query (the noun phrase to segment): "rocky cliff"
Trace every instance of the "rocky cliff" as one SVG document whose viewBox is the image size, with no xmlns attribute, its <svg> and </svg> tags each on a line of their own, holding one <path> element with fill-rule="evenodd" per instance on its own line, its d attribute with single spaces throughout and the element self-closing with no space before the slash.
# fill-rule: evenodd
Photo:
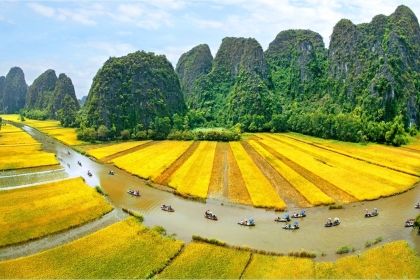
<svg viewBox="0 0 420 280">
<path fill-rule="evenodd" d="M 57 82 L 57 78 L 56 74 L 54 70 L 49 69 L 42 74 L 37 78 L 36 78 L 32 84 L 29 88 L 26 97 L 26 103 L 25 108 L 28 110 L 34 109 L 41 110 L 46 110 L 49 106 L 52 101 L 54 94 L 54 90 Z"/>
<path fill-rule="evenodd" d="M 193 97 L 194 97 L 193 93 L 195 84 L 198 79 L 207 74 L 211 71 L 213 58 L 209 46 L 205 44 L 202 44 L 195 47 L 189 51 L 185 53 L 180 57 L 176 66 L 176 71 L 178 74 L 180 80 L 181 88 L 185 102 L 189 105 L 196 102 Z"/>
<path fill-rule="evenodd" d="M 179 80 L 171 64 L 165 56 L 139 51 L 123 57 L 117 58 L 113 57 L 106 61 L 102 68 L 99 70 L 95 76 L 84 107 L 87 115 L 87 125 L 97 127 L 102 124 L 110 128 L 115 126 L 117 133 L 124 129 L 135 129 L 140 123 L 145 129 L 149 128 L 151 122 L 156 118 L 172 117 L 174 113 L 184 114 L 186 109 L 185 103 L 180 88 Z"/>
<path fill-rule="evenodd" d="M 3 85 L 2 96 L 1 111 L 6 114 L 17 113 L 25 106 L 25 98 L 28 87 L 26 83 L 24 74 L 21 68 L 17 67 L 10 68 L 10 70 L 4 80 Z"/>
<path fill-rule="evenodd" d="M 264 123 L 270 119 L 274 111 L 278 110 L 278 103 L 275 97 L 269 89 L 270 83 L 268 79 L 268 68 L 261 45 L 254 38 L 235 38 L 229 37 L 223 39 L 220 47 L 213 62 L 211 72 L 206 75 L 202 75 L 196 82 L 194 88 L 192 102 L 189 103 L 190 108 L 197 110 L 202 114 L 210 125 L 225 125 L 229 126 L 239 122 L 243 123 L 244 127 L 253 129 L 255 121 Z"/>
<path fill-rule="evenodd" d="M 78 103 L 73 84 L 71 79 L 65 74 L 61 73 L 59 76 L 55 85 L 53 95 L 48 106 L 48 111 L 50 115 L 57 116 L 59 110 L 64 108 L 72 100 L 72 105 L 76 111 L 80 109 L 80 104 Z"/>
</svg>

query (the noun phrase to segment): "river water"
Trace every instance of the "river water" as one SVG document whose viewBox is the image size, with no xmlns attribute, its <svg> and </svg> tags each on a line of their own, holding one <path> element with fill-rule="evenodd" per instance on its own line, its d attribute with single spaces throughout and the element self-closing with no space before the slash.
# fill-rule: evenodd
<svg viewBox="0 0 420 280">
<path fill-rule="evenodd" d="M 31 134 L 34 138 L 43 143 L 44 150 L 54 152 L 70 177 L 82 176 L 88 185 L 93 187 L 99 185 L 107 192 L 109 201 L 117 208 L 124 207 L 140 212 L 144 217 L 144 224 L 150 226 L 161 225 L 170 233 L 175 233 L 177 238 L 190 242 L 193 234 L 209 238 L 216 238 L 231 244 L 272 251 L 287 253 L 291 251 L 299 251 L 303 249 L 317 252 L 319 261 L 326 261 L 335 260 L 343 256 L 335 253 L 338 248 L 347 245 L 355 248 L 355 253 L 366 251 L 365 245 L 366 241 L 372 241 L 380 236 L 384 239 L 380 244 L 402 239 L 407 240 L 414 249 L 420 253 L 420 239 L 411 228 L 404 227 L 406 219 L 416 217 L 420 211 L 413 206 L 420 201 L 420 190 L 418 186 L 402 194 L 373 201 L 358 202 L 345 205 L 343 209 L 330 210 L 325 206 L 302 209 L 287 209 L 289 214 L 306 210 L 307 217 L 299 219 L 291 219 L 299 222 L 300 229 L 294 231 L 282 229 L 283 223 L 273 221 L 276 216 L 284 217 L 285 212 L 278 212 L 235 204 L 224 201 L 208 199 L 205 203 L 182 198 L 171 193 L 167 187 L 163 186 L 149 187 L 145 181 L 113 166 L 108 164 L 100 164 L 80 154 L 59 142 L 25 125 L 24 130 Z M 324 225 L 328 218 L 340 217 L 341 225 L 325 229 Z M 236 222 L 253 217 L 257 226 L 253 227 L 240 226 Z M 376 207 L 380 213 L 377 217 L 365 218 L 365 208 L 371 211 Z M 218 218 L 218 222 L 203 218 L 206 210 L 212 211 Z M 159 209 L 162 204 L 171 205 L 176 211 L 171 213 Z M 128 189 L 140 190 L 141 196 L 135 197 L 126 193 Z M 116 175 L 108 175 L 108 170 L 113 170 Z M 87 176 L 88 169 L 93 173 L 92 177 Z M 82 166 L 77 165 L 78 161 L 82 162 Z M 327 255 L 321 257 L 321 251 Z"/>
</svg>

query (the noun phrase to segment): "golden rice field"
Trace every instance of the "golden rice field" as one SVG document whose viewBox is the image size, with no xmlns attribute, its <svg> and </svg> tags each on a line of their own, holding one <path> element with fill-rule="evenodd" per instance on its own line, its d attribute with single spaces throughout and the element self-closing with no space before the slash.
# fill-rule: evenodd
<svg viewBox="0 0 420 280">
<path fill-rule="evenodd" d="M 206 198 L 207 196 L 209 186 L 212 172 L 214 158 L 217 142 L 202 141 L 195 151 L 177 171 L 173 174 L 169 180 L 168 185 L 176 189 L 181 193 L 202 198 Z"/>
<path fill-rule="evenodd" d="M 273 135 L 257 134 L 261 139 L 260 141 L 304 168 L 309 171 L 323 178 L 342 190 L 352 195 L 359 200 L 370 200 L 399 193 L 412 187 L 414 183 L 418 182 L 420 178 L 357 160 L 296 141 L 288 139 L 281 135 Z"/>
<path fill-rule="evenodd" d="M 7 170 L 34 167 L 55 165 L 59 164 L 53 153 L 48 153 L 41 150 L 41 144 L 31 144 L 9 145 L 2 145 L 0 149 L 0 170 Z"/>
<path fill-rule="evenodd" d="M 315 279 L 315 264 L 312 260 L 305 258 L 301 258 L 285 256 L 272 256 L 257 254 L 253 254 L 250 262 L 243 273 L 242 278 L 249 279 Z"/>
<path fill-rule="evenodd" d="M 64 230 L 87 222 L 95 219 L 111 211 L 113 207 L 107 203 L 94 189 L 87 186 L 84 182 L 82 178 L 74 178 L 65 180 L 23 188 L 0 191 L 0 246 L 4 246 L 42 237 L 46 235 Z"/>
<path fill-rule="evenodd" d="M 285 209 L 286 205 L 283 201 L 278 195 L 274 188 L 267 179 L 261 172 L 251 158 L 247 153 L 243 147 L 239 142 L 231 142 L 230 145 L 238 165 L 252 201 L 254 206 L 259 207 L 264 207 L 280 209 Z"/>
<path fill-rule="evenodd" d="M 112 161 L 116 166 L 140 177 L 146 179 L 154 179 L 157 177 L 175 161 L 192 145 L 193 141 L 162 141 L 150 146 L 127 155 L 116 158 Z"/>
<path fill-rule="evenodd" d="M 157 278 L 182 279 L 204 279 L 239 279 L 249 260 L 251 253 L 208 244 L 200 242 L 192 242 L 184 249 L 180 255 L 165 268 L 161 274 L 157 275 Z"/>
<path fill-rule="evenodd" d="M 282 176 L 297 190 L 313 205 L 319 205 L 326 204 L 326 205 L 334 203 L 334 200 L 323 192 L 316 186 L 284 163 L 280 160 L 276 158 L 270 153 L 262 147 L 256 142 L 251 140 L 247 142 Z"/>
<path fill-rule="evenodd" d="M 21 129 L 15 126 L 11 125 L 5 125 L 1 127 L 0 134 L 0 145 L 19 145 L 32 144 L 39 143 L 34 139 L 27 133 Z"/>
<path fill-rule="evenodd" d="M 408 145 L 396 148 L 395 147 L 377 144 L 372 144 L 364 145 L 357 143 L 352 143 L 333 140 L 322 139 L 295 133 L 286 133 L 285 136 L 314 145 L 339 153 L 343 154 L 369 162 L 395 169 L 400 170 L 407 173 L 420 174 L 420 153 L 410 150 L 420 146 L 420 142 L 416 141 Z"/>
<path fill-rule="evenodd" d="M 103 278 L 109 279 L 142 278 L 148 278 L 160 271 L 177 255 L 183 246 L 183 241 L 175 240 L 167 237 L 163 237 L 153 229 L 149 229 L 139 223 L 133 218 L 129 218 L 87 236 L 61 246 L 26 257 L 13 260 L 0 262 L 0 278 L 47 278 L 51 279 L 62 278 L 70 279 Z"/>
<path fill-rule="evenodd" d="M 346 257 L 335 262 L 324 262 L 316 264 L 316 278 L 325 279 L 349 278 L 354 279 L 376 279 L 380 278 L 385 279 L 420 278 L 420 259 L 416 251 L 414 251 L 406 241 L 396 241 L 380 247 L 369 250 L 360 255 L 355 255 Z"/>
<path fill-rule="evenodd" d="M 94 149 L 88 151 L 87 154 L 94 157 L 99 160 L 109 156 L 112 155 L 116 154 L 120 152 L 125 151 L 130 149 L 147 143 L 151 141 L 150 140 L 146 140 L 144 141 L 125 142 L 106 146 Z"/>
<path fill-rule="evenodd" d="M 75 128 L 67 128 L 61 127 L 59 121 L 49 120 L 36 120 L 26 119 L 22 122 L 18 114 L 13 114 L 11 115 L 0 115 L 5 120 L 9 120 L 17 123 L 21 123 L 31 127 L 33 127 L 46 134 L 59 140 L 68 145 L 78 145 L 85 144 L 85 142 L 77 139 L 77 134 Z"/>
</svg>

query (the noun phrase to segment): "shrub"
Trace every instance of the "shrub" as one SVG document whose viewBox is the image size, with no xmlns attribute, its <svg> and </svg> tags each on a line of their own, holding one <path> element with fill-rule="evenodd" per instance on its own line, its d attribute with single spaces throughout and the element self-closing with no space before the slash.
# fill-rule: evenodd
<svg viewBox="0 0 420 280">
<path fill-rule="evenodd" d="M 351 247 L 347 245 L 342 247 L 338 249 L 337 249 L 336 253 L 339 254 L 349 253 L 351 251 Z"/>
<path fill-rule="evenodd" d="M 99 186 L 95 186 L 96 191 L 104 196 L 107 196 L 107 193 Z"/>
</svg>

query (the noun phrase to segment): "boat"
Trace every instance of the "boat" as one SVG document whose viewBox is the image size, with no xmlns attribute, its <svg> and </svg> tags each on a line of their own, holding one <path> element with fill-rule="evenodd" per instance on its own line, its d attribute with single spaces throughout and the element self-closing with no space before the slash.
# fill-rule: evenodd
<svg viewBox="0 0 420 280">
<path fill-rule="evenodd" d="M 82 166 L 81 162 L 79 161 L 78 160 L 78 165 L 81 166 Z"/>
<path fill-rule="evenodd" d="M 108 174 L 110 175 L 114 175 L 114 171 L 109 171 Z"/>
<path fill-rule="evenodd" d="M 331 218 L 328 218 L 328 222 L 323 226 L 328 227 L 336 226 L 340 225 L 341 222 L 340 221 L 336 216 L 334 220 L 332 223 Z"/>
<path fill-rule="evenodd" d="M 414 219 L 407 219 L 406 222 L 405 227 L 413 227 L 414 225 Z"/>
<path fill-rule="evenodd" d="M 306 211 L 304 210 L 302 210 L 301 213 L 295 213 L 290 217 L 295 218 L 299 218 L 306 217 Z"/>
<path fill-rule="evenodd" d="M 379 215 L 377 208 L 374 208 L 374 212 L 369 212 L 367 208 L 366 211 L 365 217 L 374 217 Z"/>
<path fill-rule="evenodd" d="M 255 223 L 253 218 L 248 219 L 250 220 L 244 220 L 244 221 L 242 220 L 238 222 L 239 225 L 248 226 L 255 226 Z"/>
<path fill-rule="evenodd" d="M 141 196 L 139 191 L 138 190 L 136 191 L 132 190 L 128 190 L 127 193 L 132 195 L 135 196 Z"/>
<path fill-rule="evenodd" d="M 299 229 L 299 227 L 298 222 L 294 222 L 293 226 L 292 224 L 287 224 L 281 228 L 285 229 L 289 229 L 293 230 L 295 229 Z"/>
<path fill-rule="evenodd" d="M 204 215 L 205 218 L 212 220 L 218 220 L 217 216 L 212 213 L 211 211 L 207 210 Z"/>
<path fill-rule="evenodd" d="M 91 177 L 92 175 L 93 174 L 89 171 L 91 170 L 88 170 L 87 175 Z"/>
<path fill-rule="evenodd" d="M 162 205 L 161 208 L 162 210 L 170 212 L 174 212 L 174 209 L 169 205 Z"/>
<path fill-rule="evenodd" d="M 419 209 L 420 209 L 420 203 L 419 203 L 415 205 L 414 208 Z"/>
<path fill-rule="evenodd" d="M 287 214 L 286 213 L 285 218 L 277 217 L 273 220 L 275 221 L 280 222 L 289 222 L 290 220 L 290 216 L 291 215 Z"/>
</svg>

